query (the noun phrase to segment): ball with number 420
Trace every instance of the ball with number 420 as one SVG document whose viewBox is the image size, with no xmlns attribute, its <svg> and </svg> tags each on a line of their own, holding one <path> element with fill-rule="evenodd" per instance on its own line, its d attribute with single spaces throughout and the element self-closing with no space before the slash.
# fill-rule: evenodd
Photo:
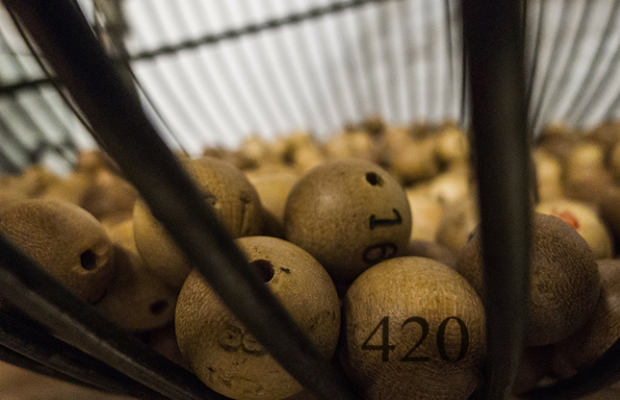
<svg viewBox="0 0 620 400">
<path fill-rule="evenodd" d="M 385 261 L 372 267 L 357 278 L 347 292 L 344 305 L 345 328 L 345 343 L 341 355 L 348 375 L 360 386 L 366 399 L 373 400 L 449 400 L 467 399 L 477 387 L 480 377 L 485 341 L 485 317 L 482 302 L 472 287 L 454 270 L 434 260 L 415 257 L 403 257 Z"/>
</svg>

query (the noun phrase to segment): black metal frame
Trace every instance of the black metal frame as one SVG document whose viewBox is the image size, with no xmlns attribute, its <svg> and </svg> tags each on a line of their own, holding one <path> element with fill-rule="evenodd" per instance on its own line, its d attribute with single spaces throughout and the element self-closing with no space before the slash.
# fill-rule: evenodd
<svg viewBox="0 0 620 400">
<path fill-rule="evenodd" d="M 31 34 L 93 128 L 94 135 L 115 160 L 183 250 L 235 314 L 275 358 L 303 385 L 324 399 L 359 399 L 352 385 L 321 356 L 245 261 L 244 257 L 143 114 L 138 97 L 129 89 L 73 5 L 63 0 L 4 0 Z M 526 99 L 521 10 L 519 2 L 500 2 L 493 0 L 463 0 L 464 41 L 469 68 L 463 68 L 469 75 L 471 91 L 462 80 L 463 110 L 470 92 L 479 193 L 487 291 L 488 351 L 485 383 L 476 396 L 483 399 L 502 399 L 517 368 L 522 344 L 527 296 L 530 234 L 529 170 Z M 15 322 L 10 315 L 0 314 L 0 357 L 70 381 L 77 379 L 89 385 L 146 398 L 195 399 L 225 399 L 200 383 L 193 375 L 154 353 L 135 338 L 111 324 L 64 289 L 4 239 L 0 237 L 0 283 L 5 297 L 16 307 L 60 338 L 29 330 L 28 323 Z M 596 363 L 573 378 L 527 394 L 530 399 L 578 397 L 620 378 L 620 340 Z M 137 56 L 142 59 L 273 28 L 381 0 L 356 0 L 212 36 Z M 68 356 L 49 363 L 49 351 Z M 9 331 L 7 321 L 13 321 L 21 331 Z M 40 346 L 47 342 L 47 354 Z"/>
</svg>

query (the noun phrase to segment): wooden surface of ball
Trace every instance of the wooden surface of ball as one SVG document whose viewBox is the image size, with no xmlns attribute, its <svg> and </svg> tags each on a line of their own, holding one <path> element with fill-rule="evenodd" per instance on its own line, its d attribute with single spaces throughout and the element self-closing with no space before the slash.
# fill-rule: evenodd
<svg viewBox="0 0 620 400">
<path fill-rule="evenodd" d="M 479 222 L 478 206 L 475 198 L 470 197 L 461 201 L 445 206 L 442 216 L 437 227 L 435 238 L 436 242 L 456 252 L 458 252 L 467 242 L 471 234 Z"/>
<path fill-rule="evenodd" d="M 204 194 L 206 200 L 214 209 L 220 220 L 234 237 L 252 236 L 259 233 L 262 225 L 261 204 L 257 193 L 242 172 L 232 165 L 224 161 L 209 157 L 205 157 L 195 160 L 185 160 L 184 164 L 189 174 Z M 139 200 L 135 206 L 133 215 L 135 239 L 138 250 L 149 268 L 159 277 L 172 287 L 180 289 L 191 268 L 189 262 L 178 248 L 162 225 L 154 217 L 144 202 Z"/>
<path fill-rule="evenodd" d="M 345 297 L 343 316 L 345 343 L 343 362 L 350 377 L 361 387 L 365 400 L 443 399 L 449 400 L 467 399 L 478 386 L 485 349 L 485 316 L 482 303 L 475 291 L 458 273 L 437 261 L 415 257 L 401 257 L 385 261 L 367 270 L 350 287 Z"/>
<path fill-rule="evenodd" d="M 238 400 L 279 400 L 297 393 L 302 388 L 263 348 L 227 308 L 204 280 L 198 271 L 194 270 L 189 276 L 182 289 L 178 300 L 175 321 L 176 331 L 180 349 L 194 371 L 202 381 L 217 392 Z M 335 288 L 328 274 L 314 258 L 297 246 L 279 239 L 268 237 L 249 237 L 236 240 L 249 261 L 294 320 L 312 341 L 317 348 L 326 358 L 330 358 L 335 351 L 340 328 L 340 307 Z"/>
<path fill-rule="evenodd" d="M 80 298 L 90 303 L 97 302 L 105 292 L 114 278 L 115 270 L 112 258 L 113 254 L 111 241 L 100 223 L 88 212 L 68 202 L 42 199 L 34 199 L 15 203 L 3 210 L 0 216 L 0 232 L 17 247 Z"/>
<path fill-rule="evenodd" d="M 533 219 L 533 246 L 530 276 L 530 296 L 528 304 L 528 320 L 526 331 L 525 344 L 529 346 L 540 346 L 559 342 L 574 333 L 584 325 L 594 309 L 600 292 L 600 282 L 594 255 L 584 239 L 568 224 L 556 217 L 536 213 Z M 480 230 L 476 229 L 474 235 L 458 254 L 456 270 L 468 280 L 484 300 Z"/>
<path fill-rule="evenodd" d="M 132 220 L 127 220 L 111 228 L 109 235 L 114 247 L 114 259 L 116 274 L 105 295 L 95 306 L 103 315 L 123 328 L 132 331 L 143 331 L 159 328 L 173 321 L 174 317 L 177 293 L 162 282 L 146 267 L 135 245 Z"/>
<path fill-rule="evenodd" d="M 576 370 L 589 365 L 598 359 L 620 336 L 620 260 L 611 259 L 597 261 L 598 269 L 601 280 L 601 294 L 595 309 L 587 323 L 576 333 L 556 346 L 558 357 L 564 358 L 570 367 Z"/>
<path fill-rule="evenodd" d="M 367 161 L 350 159 L 330 162 L 316 168 L 301 178 L 290 193 L 286 206 L 284 223 L 286 239 L 296 244 L 314 256 L 328 271 L 333 278 L 342 281 L 351 281 L 367 268 L 380 261 L 397 255 L 408 245 L 412 224 L 411 210 L 404 190 L 395 179 L 377 165 Z"/>
<path fill-rule="evenodd" d="M 602 221 L 594 210 L 586 204 L 576 201 L 563 199 L 541 203 L 536 208 L 536 212 L 555 216 L 563 220 L 573 227 L 586 241 L 592 250 L 597 259 L 604 259 L 612 257 L 612 240 L 609 232 Z"/>
</svg>

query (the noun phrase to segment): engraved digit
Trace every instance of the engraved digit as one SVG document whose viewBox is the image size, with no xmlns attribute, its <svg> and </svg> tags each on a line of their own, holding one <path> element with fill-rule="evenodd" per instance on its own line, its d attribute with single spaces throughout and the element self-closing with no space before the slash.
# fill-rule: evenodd
<svg viewBox="0 0 620 400">
<path fill-rule="evenodd" d="M 363 257 L 363 261 L 368 264 L 374 264 L 382 260 L 391 258 L 395 256 L 398 250 L 397 244 L 387 242 L 389 243 L 382 243 L 367 247 L 364 252 Z M 372 254 L 378 250 L 381 251 L 376 254 Z"/>
<path fill-rule="evenodd" d="M 423 342 L 426 338 L 429 332 L 429 324 L 424 318 L 420 317 L 411 317 L 404 322 L 401 328 L 402 330 L 408 323 L 415 323 L 419 325 L 422 329 L 422 335 L 418 341 L 400 361 L 403 362 L 420 362 L 429 361 L 431 357 L 409 357 Z"/>
<path fill-rule="evenodd" d="M 457 317 L 450 317 L 442 321 L 438 329 L 437 336 L 437 344 L 439 353 L 441 358 L 449 362 L 457 362 L 463 359 L 467 352 L 469 345 L 469 333 L 464 321 Z M 459 324 L 461 336 L 461 346 L 460 351 L 456 359 L 452 360 L 448 357 L 445 347 L 445 332 L 448 324 L 451 320 L 455 320 Z"/>
<path fill-rule="evenodd" d="M 382 350 L 382 362 L 389 362 L 389 351 L 395 349 L 395 345 L 389 345 L 389 317 L 385 316 L 380 322 L 362 345 L 361 348 L 363 350 Z M 381 328 L 382 330 L 382 341 L 381 345 L 370 345 L 369 343 L 372 338 L 377 332 Z"/>
</svg>

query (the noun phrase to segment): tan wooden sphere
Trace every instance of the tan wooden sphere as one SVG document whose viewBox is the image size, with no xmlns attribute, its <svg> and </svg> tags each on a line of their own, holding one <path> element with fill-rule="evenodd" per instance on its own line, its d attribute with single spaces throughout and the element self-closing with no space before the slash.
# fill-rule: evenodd
<svg viewBox="0 0 620 400">
<path fill-rule="evenodd" d="M 404 190 L 394 178 L 376 164 L 363 160 L 350 159 L 330 162 L 319 166 L 302 177 L 291 191 L 286 206 L 284 223 L 286 239 L 296 244 L 314 256 L 327 270 L 334 279 L 341 281 L 351 281 L 367 268 L 384 259 L 396 256 L 407 246 L 411 232 L 412 220 L 410 207 Z"/>
<path fill-rule="evenodd" d="M 262 206 L 267 210 L 281 223 L 283 222 L 286 202 L 288 196 L 293 187 L 300 177 L 292 168 L 282 165 L 268 164 L 256 170 L 246 172 L 246 176 L 259 195 Z"/>
<path fill-rule="evenodd" d="M 574 131 L 563 125 L 559 124 L 551 124 L 544 127 L 537 139 L 537 142 L 540 148 L 544 149 L 563 163 L 567 161 L 574 147 L 577 143 L 577 137 Z"/>
<path fill-rule="evenodd" d="M 469 238 L 479 221 L 478 207 L 476 201 L 472 196 L 462 201 L 454 203 L 445 207 L 442 217 L 437 228 L 435 239 L 436 242 L 456 252 L 458 252 L 467 242 Z"/>
<path fill-rule="evenodd" d="M 463 132 L 455 127 L 447 127 L 442 129 L 436 137 L 436 145 L 435 149 L 436 155 L 440 162 L 450 164 L 457 162 L 461 162 L 468 161 L 469 153 L 469 146 L 467 140 L 467 138 Z"/>
<path fill-rule="evenodd" d="M 413 224 L 410 237 L 410 240 L 419 240 L 434 241 L 439 223 L 441 220 L 443 212 L 443 204 L 426 189 L 411 188 L 406 190 L 407 197 L 410 208 L 415 215 L 415 224 Z"/>
<path fill-rule="evenodd" d="M 15 190 L 23 193 L 30 198 L 35 198 L 41 196 L 49 186 L 59 180 L 60 178 L 42 166 L 34 164 L 27 167 L 18 175 L 9 177 L 9 185 Z"/>
<path fill-rule="evenodd" d="M 261 207 L 260 201 L 257 193 L 242 172 L 227 162 L 209 157 L 204 157 L 199 159 L 185 161 L 184 165 L 200 189 L 202 189 L 208 202 L 212 205 L 224 225 L 234 237 L 257 235 L 260 231 L 262 222 Z M 138 250 L 149 268 L 159 277 L 173 288 L 180 289 L 191 268 L 189 263 L 163 227 L 154 217 L 144 202 L 140 200 L 136 202 L 133 215 L 135 239 Z"/>
<path fill-rule="evenodd" d="M 457 255 L 451 250 L 446 247 L 431 241 L 419 240 L 412 240 L 407 247 L 404 256 L 422 257 L 432 259 L 440 262 L 454 269 L 456 265 Z"/>
<path fill-rule="evenodd" d="M 238 400 L 279 400 L 299 392 L 301 387 L 262 347 L 248 331 L 224 305 L 198 272 L 194 270 L 185 282 L 178 300 L 175 321 L 178 341 L 181 351 L 198 377 L 207 385 L 219 393 Z M 253 267 L 257 268 L 267 286 L 276 296 L 302 330 L 306 333 L 320 352 L 328 359 L 333 355 L 338 339 L 340 327 L 340 307 L 335 288 L 328 274 L 312 256 L 295 245 L 276 238 L 264 237 L 249 237 L 236 240 Z"/>
<path fill-rule="evenodd" d="M 55 199 L 69 202 L 73 204 L 80 205 L 83 195 L 94 185 L 94 173 L 90 172 L 84 172 L 74 171 L 66 177 L 59 180 L 48 185 L 41 197 L 48 199 Z"/>
<path fill-rule="evenodd" d="M 109 238 L 100 223 L 88 212 L 68 202 L 40 199 L 17 202 L 3 210 L 0 216 L 0 232 L 10 241 L 71 291 L 86 302 L 95 303 L 103 296 L 113 280 L 115 272 L 112 256 L 112 245 Z"/>
<path fill-rule="evenodd" d="M 114 259 L 116 270 L 116 276 L 110 285 L 106 294 L 95 306 L 103 315 L 123 328 L 132 331 L 144 331 L 162 327 L 174 320 L 177 293 L 169 288 L 149 271 L 137 250 L 135 244 L 132 220 L 128 220 L 117 225 L 110 230 L 110 238 L 114 246 Z"/>
<path fill-rule="evenodd" d="M 600 205 L 600 214 L 606 224 L 610 229 L 616 241 L 620 240 L 620 207 L 617 206 L 620 204 L 620 187 L 609 187 L 603 196 Z"/>
<path fill-rule="evenodd" d="M 611 170 L 614 175 L 616 179 L 620 178 L 620 143 L 619 143 L 614 146 L 614 147 L 611 154 L 610 166 Z"/>
<path fill-rule="evenodd" d="M 562 167 L 559 161 L 554 157 L 542 149 L 536 149 L 533 153 L 538 189 L 539 198 L 541 202 L 564 198 L 564 193 L 562 173 Z"/>
<path fill-rule="evenodd" d="M 603 148 L 598 144 L 591 142 L 581 142 L 574 146 L 567 161 L 566 170 L 566 177 L 567 181 L 579 181 L 583 179 L 583 177 L 591 175 L 594 172 L 605 171 L 605 154 Z"/>
<path fill-rule="evenodd" d="M 127 181 L 115 174 L 105 169 L 101 169 L 95 174 L 93 184 L 84 192 L 79 205 L 96 217 L 96 218 L 101 219 L 117 214 L 131 214 L 138 196 L 138 191 Z"/>
<path fill-rule="evenodd" d="M 470 195 L 469 179 L 470 171 L 466 164 L 459 164 L 461 165 L 456 165 L 452 168 L 432 179 L 428 184 L 429 193 L 445 206 L 453 203 L 460 202 Z"/>
<path fill-rule="evenodd" d="M 408 183 L 433 177 L 437 175 L 439 171 L 439 165 L 435 153 L 435 148 L 436 142 L 431 138 L 410 141 L 401 148 L 394 151 L 392 158 L 391 171 L 394 175 L 399 177 L 403 182 Z"/>
<path fill-rule="evenodd" d="M 526 346 L 541 346 L 559 342 L 572 334 L 582 327 L 594 310 L 600 291 L 600 280 L 594 256 L 586 241 L 569 225 L 557 217 L 536 213 L 533 219 L 533 246 L 530 276 L 530 292 L 528 318 L 525 341 Z M 474 235 L 459 253 L 456 270 L 468 280 L 484 300 L 480 234 L 480 230 L 476 229 Z"/>
<path fill-rule="evenodd" d="M 592 250 L 597 260 L 598 259 L 612 258 L 612 242 L 610 234 L 602 221 L 594 210 L 585 203 L 563 199 L 541 203 L 536 208 L 536 212 L 555 216 L 563 220 L 573 227 L 586 241 Z"/>
<path fill-rule="evenodd" d="M 357 278 L 345 296 L 343 312 L 344 346 L 343 361 L 345 370 L 360 387 L 366 400 L 441 400 L 466 400 L 479 384 L 485 348 L 485 313 L 480 299 L 473 288 L 454 270 L 434 260 L 415 257 L 401 257 L 385 261 L 369 269 Z"/>
<path fill-rule="evenodd" d="M 620 336 L 620 260 L 611 259 L 597 261 L 598 269 L 601 279 L 601 293 L 594 311 L 585 325 L 576 333 L 556 346 L 556 357 L 563 358 L 568 365 L 576 371 L 596 361 Z"/>
</svg>

